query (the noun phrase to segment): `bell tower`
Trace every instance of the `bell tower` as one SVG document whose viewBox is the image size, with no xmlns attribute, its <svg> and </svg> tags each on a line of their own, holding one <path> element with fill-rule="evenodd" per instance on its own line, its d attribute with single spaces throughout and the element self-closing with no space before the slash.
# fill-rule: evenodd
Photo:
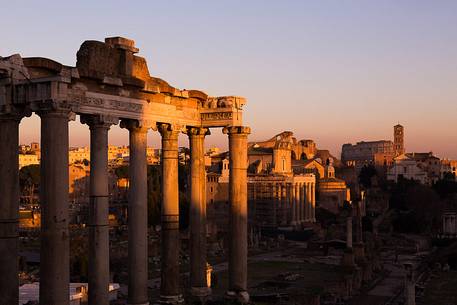
<svg viewBox="0 0 457 305">
<path fill-rule="evenodd" d="M 395 156 L 397 156 L 405 153 L 404 140 L 404 128 L 402 125 L 398 124 L 394 126 L 394 148 Z"/>
</svg>

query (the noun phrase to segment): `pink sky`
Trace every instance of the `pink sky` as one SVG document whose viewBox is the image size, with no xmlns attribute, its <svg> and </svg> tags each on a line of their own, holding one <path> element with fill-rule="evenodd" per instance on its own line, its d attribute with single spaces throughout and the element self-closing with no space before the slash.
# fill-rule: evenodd
<svg viewBox="0 0 457 305">
<path fill-rule="evenodd" d="M 251 141 L 265 139 L 285 130 L 293 131 L 297 138 L 315 139 L 318 147 L 339 155 L 343 143 L 365 140 L 392 139 L 392 126 L 399 123 L 405 126 L 407 151 L 435 152 L 439 157 L 457 158 L 457 59 L 457 2 L 453 1 L 304 1 L 179 1 L 145 2 L 127 7 L 123 2 L 75 1 L 70 4 L 58 1 L 21 3 L 12 1 L 2 4 L 2 11 L 9 12 L 0 18 L 0 26 L 7 29 L 0 34 L 0 57 L 18 53 L 24 56 L 45 56 L 67 65 L 75 65 L 76 51 L 85 39 L 103 40 L 107 36 L 124 36 L 135 40 L 142 56 L 146 57 L 151 75 L 165 79 L 177 88 L 200 89 L 212 95 L 237 95 L 246 97 L 245 121 L 252 129 Z M 23 121 L 20 142 L 25 143 L 39 140 L 39 119 L 32 117 Z M 71 144 L 80 146 L 89 144 L 88 129 L 78 123 L 71 123 Z M 127 133 L 114 126 L 109 141 L 114 144 L 127 144 Z M 207 145 L 226 146 L 227 138 L 216 131 L 207 139 Z M 150 143 L 157 147 L 159 136 L 151 131 Z M 180 145 L 188 145 L 183 136 Z"/>
</svg>

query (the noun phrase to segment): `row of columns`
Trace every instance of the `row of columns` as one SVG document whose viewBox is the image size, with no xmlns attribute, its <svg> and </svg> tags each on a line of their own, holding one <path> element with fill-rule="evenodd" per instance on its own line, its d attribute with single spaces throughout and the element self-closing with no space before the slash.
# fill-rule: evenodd
<svg viewBox="0 0 457 305">
<path fill-rule="evenodd" d="M 39 112 L 41 119 L 41 178 L 40 201 L 41 205 L 40 294 L 40 305 L 69 305 L 70 252 L 68 189 L 68 123 L 71 111 L 51 109 Z M 91 138 L 91 156 L 89 230 L 89 305 L 109 305 L 109 267 L 108 184 L 108 131 L 113 122 L 98 116 L 81 116 L 81 122 L 89 125 Z M 146 156 L 148 128 L 133 120 L 122 120 L 121 127 L 129 129 L 130 163 L 129 173 L 130 183 L 128 214 L 128 305 L 149 305 L 148 296 L 147 163 Z M 4 146 L 0 153 L 0 193 L 2 197 L 0 209 L 0 287 L 0 294 L 5 304 L 18 304 L 18 216 L 19 206 L 18 155 L 19 115 L 0 115 L 0 142 Z M 183 302 L 179 285 L 179 201 L 178 178 L 178 136 L 181 130 L 164 123 L 157 126 L 162 138 L 162 193 L 161 280 L 160 301 L 164 304 L 177 304 Z M 245 301 L 249 299 L 247 291 L 247 136 L 250 132 L 249 127 L 226 127 L 223 132 L 229 137 L 230 175 L 230 234 L 229 269 L 229 289 L 227 294 Z M 190 206 L 191 262 L 190 275 L 191 293 L 197 297 L 204 297 L 210 294 L 206 280 L 206 224 L 204 146 L 204 137 L 209 133 L 207 128 L 187 128 L 191 153 L 191 201 Z"/>
<path fill-rule="evenodd" d="M 290 214 L 288 219 L 287 213 L 283 213 L 282 223 L 289 223 L 292 225 L 299 225 L 308 222 L 316 222 L 315 213 L 315 183 L 300 182 L 298 183 L 284 183 L 276 185 L 276 195 L 278 199 L 280 208 L 285 211 L 289 210 Z"/>
</svg>

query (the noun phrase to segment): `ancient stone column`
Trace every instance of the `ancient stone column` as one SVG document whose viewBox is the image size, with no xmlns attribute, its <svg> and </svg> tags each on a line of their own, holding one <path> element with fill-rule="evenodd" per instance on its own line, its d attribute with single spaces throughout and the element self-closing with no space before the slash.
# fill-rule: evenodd
<svg viewBox="0 0 457 305">
<path fill-rule="evenodd" d="M 287 193 L 287 184 L 285 183 L 284 182 L 281 186 L 281 204 L 282 222 L 281 220 L 282 225 L 287 225 L 288 215 Z"/>
<path fill-rule="evenodd" d="M 161 281 L 160 302 L 166 304 L 177 304 L 182 302 L 182 296 L 179 289 L 179 252 L 180 248 L 179 227 L 179 199 L 178 176 L 178 137 L 180 129 L 169 124 L 160 124 L 159 128 L 162 138 L 162 156 L 161 160 L 162 174 L 162 217 L 161 221 L 162 225 L 161 248 Z"/>
<path fill-rule="evenodd" d="M 301 200 L 300 193 L 300 185 L 301 184 L 297 183 L 295 185 L 295 213 L 296 217 L 295 222 L 296 220 L 296 225 L 299 225 L 300 223 L 300 204 Z"/>
<path fill-rule="evenodd" d="M 281 189 L 280 191 L 280 186 L 277 182 L 273 185 L 274 189 L 274 196 L 273 198 L 275 209 L 276 218 L 275 223 L 276 221 L 276 226 L 280 224 L 280 220 L 279 215 L 281 207 L 281 202 L 280 195 Z"/>
<path fill-rule="evenodd" d="M 250 132 L 250 127 L 227 127 L 222 131 L 229 136 L 230 175 L 229 184 L 229 190 L 230 212 L 229 218 L 230 226 L 229 255 L 229 289 L 227 293 L 228 297 L 235 297 L 242 302 L 249 302 L 249 297 L 247 290 L 247 224 L 248 220 L 247 195 L 247 137 Z"/>
<path fill-rule="evenodd" d="M 296 221 L 297 216 L 296 215 L 296 197 L 295 184 L 290 183 L 292 184 L 289 185 L 290 197 L 291 216 L 291 225 L 294 226 L 297 224 Z"/>
<path fill-rule="evenodd" d="M 315 183 L 311 183 L 311 222 L 316 222 L 316 185 Z"/>
<path fill-rule="evenodd" d="M 0 142 L 2 146 L 0 150 L 0 216 L 0 296 L 4 304 L 19 304 L 18 255 L 18 224 L 19 202 L 19 178 L 18 171 L 19 167 L 18 150 L 19 124 L 22 117 L 14 115 L 0 115 Z"/>
<path fill-rule="evenodd" d="M 312 212 L 312 202 L 311 187 L 311 183 L 306 183 L 306 198 L 305 217 L 305 221 L 307 222 L 311 222 Z"/>
<path fill-rule="evenodd" d="M 211 292 L 207 282 L 207 243 L 206 220 L 206 202 L 205 198 L 206 190 L 205 171 L 204 148 L 204 141 L 205 135 L 209 134 L 208 128 L 192 128 L 187 128 L 187 133 L 189 137 L 190 151 L 190 219 L 189 223 L 190 227 L 190 279 L 191 295 L 203 301 L 209 296 Z"/>
<path fill-rule="evenodd" d="M 348 249 L 352 249 L 353 238 L 352 233 L 352 217 L 350 216 L 346 218 L 346 241 L 347 247 Z"/>
<path fill-rule="evenodd" d="M 363 240 L 363 236 L 362 219 L 361 212 L 360 201 L 356 201 L 355 204 L 355 225 L 356 223 L 355 230 L 355 242 L 353 245 L 355 257 L 357 261 L 363 260 L 365 256 L 365 252 Z"/>
<path fill-rule="evenodd" d="M 88 276 L 88 299 L 89 305 L 109 305 L 109 282 L 110 278 L 109 261 L 109 229 L 108 218 L 109 214 L 108 167 L 108 131 L 112 123 L 98 116 L 81 116 L 81 122 L 89 125 L 90 131 L 90 192 L 89 215 L 89 253 Z"/>
<path fill-rule="evenodd" d="M 353 249 L 352 234 L 352 216 L 348 216 L 346 219 L 346 248 L 343 255 L 342 263 L 344 266 L 348 266 L 352 267 L 355 265 Z"/>
<path fill-rule="evenodd" d="M 146 155 L 147 147 L 147 136 L 148 128 L 141 125 L 137 120 L 125 120 L 121 122 L 121 127 L 129 129 L 129 188 L 128 219 L 128 305 L 149 305 L 148 298 L 148 231 L 147 216 L 148 212 L 147 203 L 147 159 Z"/>
<path fill-rule="evenodd" d="M 69 260 L 70 256 L 69 249 L 69 232 L 68 228 L 69 220 L 69 180 L 68 157 L 69 144 L 68 133 L 68 123 L 70 116 L 70 111 L 50 109 L 39 112 L 41 119 L 41 185 L 40 192 L 41 214 L 41 239 L 40 262 L 40 282 L 39 299 L 41 305 L 62 305 L 69 304 L 69 283 L 70 271 Z"/>
<path fill-rule="evenodd" d="M 299 187 L 300 192 L 300 196 L 299 213 L 299 221 L 302 225 L 304 223 L 305 219 L 305 193 L 304 184 L 300 184 L 300 189 Z"/>
<path fill-rule="evenodd" d="M 409 264 L 409 263 L 404 265 L 406 274 L 405 275 L 405 305 L 416 305 L 415 296 L 415 287 L 414 274 L 412 264 Z"/>
</svg>

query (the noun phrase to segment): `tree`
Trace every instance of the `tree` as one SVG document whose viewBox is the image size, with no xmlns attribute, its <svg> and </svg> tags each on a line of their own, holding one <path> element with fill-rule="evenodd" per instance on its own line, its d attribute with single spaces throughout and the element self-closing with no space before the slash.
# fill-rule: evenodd
<svg viewBox="0 0 457 305">
<path fill-rule="evenodd" d="M 120 166 L 116 168 L 115 169 L 115 174 L 119 179 L 123 178 L 127 178 L 129 177 L 128 172 L 129 167 L 124 165 L 125 166 Z"/>
<path fill-rule="evenodd" d="M 457 183 L 455 179 L 455 177 L 453 173 L 446 173 L 444 177 L 440 180 L 435 183 L 433 187 L 435 191 L 439 194 L 442 199 L 450 199 L 452 200 L 457 194 Z"/>
<path fill-rule="evenodd" d="M 19 172 L 19 181 L 20 185 L 21 193 L 27 199 L 28 203 L 32 203 L 36 190 L 38 190 L 40 183 L 40 165 L 29 165 L 21 168 Z"/>
<path fill-rule="evenodd" d="M 370 188 L 372 185 L 372 177 L 376 176 L 377 175 L 377 171 L 375 167 L 372 165 L 366 165 L 364 166 L 363 166 L 360 172 L 358 177 L 359 183 L 360 184 L 366 188 Z"/>
<path fill-rule="evenodd" d="M 421 233 L 430 232 L 440 226 L 441 214 L 445 207 L 444 202 L 439 197 L 437 193 L 430 187 L 413 180 L 401 179 L 397 183 L 392 186 L 390 202 L 390 208 L 397 210 L 397 216 L 393 223 L 395 230 L 400 232 L 411 233 Z"/>
</svg>

